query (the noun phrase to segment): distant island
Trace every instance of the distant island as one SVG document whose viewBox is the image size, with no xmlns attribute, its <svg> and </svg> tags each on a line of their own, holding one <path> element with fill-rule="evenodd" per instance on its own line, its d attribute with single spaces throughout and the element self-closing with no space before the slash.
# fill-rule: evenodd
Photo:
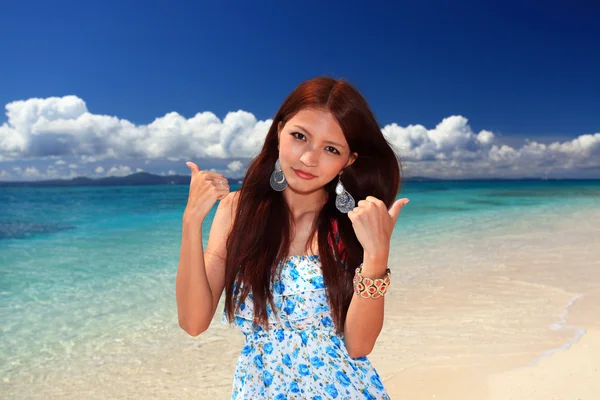
<svg viewBox="0 0 600 400">
<path fill-rule="evenodd" d="M 38 187 L 61 186 L 106 186 L 129 185 L 189 185 L 190 181 L 190 176 L 180 175 L 173 175 L 167 176 L 157 175 L 145 172 L 139 172 L 126 176 L 114 176 L 99 178 L 78 177 L 69 179 L 62 179 L 31 181 L 0 181 L 0 187 Z M 237 183 L 242 180 L 238 178 L 235 179 L 227 178 L 230 183 Z"/>
<path fill-rule="evenodd" d="M 126 176 L 118 177 L 114 176 L 101 178 L 78 177 L 69 179 L 61 179 L 34 181 L 0 181 L 0 187 L 43 187 L 66 186 L 106 186 L 129 185 L 190 185 L 190 175 L 173 175 L 167 176 L 157 175 L 145 172 L 139 172 Z M 532 178 L 517 178 L 513 179 L 505 178 L 447 179 L 413 176 L 415 177 L 404 177 L 403 182 L 439 182 L 462 181 L 498 181 L 531 180 L 535 181 L 556 180 L 574 180 L 572 179 Z M 230 184 L 241 184 L 244 178 L 227 178 Z"/>
</svg>

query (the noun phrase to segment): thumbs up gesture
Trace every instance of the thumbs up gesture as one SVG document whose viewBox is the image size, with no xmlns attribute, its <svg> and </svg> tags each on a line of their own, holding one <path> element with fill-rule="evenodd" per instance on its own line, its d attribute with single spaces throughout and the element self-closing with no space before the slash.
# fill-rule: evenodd
<svg viewBox="0 0 600 400">
<path fill-rule="evenodd" d="M 382 260 L 386 264 L 388 258 L 392 233 L 402 207 L 408 203 L 410 199 L 404 198 L 396 200 L 389 210 L 383 201 L 372 196 L 367 196 L 365 200 L 360 200 L 355 208 L 347 213 L 356 235 L 364 250 L 364 258 Z"/>
<path fill-rule="evenodd" d="M 226 197 L 230 190 L 228 181 L 223 175 L 218 173 L 200 170 L 198 166 L 192 162 L 185 163 L 191 169 L 191 178 L 188 199 L 184 214 L 191 215 L 196 219 L 203 220 L 217 201 Z"/>
</svg>

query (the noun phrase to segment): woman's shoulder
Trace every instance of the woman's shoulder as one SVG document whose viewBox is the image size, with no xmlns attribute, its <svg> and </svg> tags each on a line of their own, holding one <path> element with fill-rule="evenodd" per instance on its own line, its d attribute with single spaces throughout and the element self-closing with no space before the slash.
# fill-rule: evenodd
<svg viewBox="0 0 600 400">
<path fill-rule="evenodd" d="M 229 193 L 227 195 L 224 199 L 227 198 L 233 201 L 237 201 L 241 192 L 239 191 L 241 190 L 235 190 L 237 191 L 232 191 Z"/>
</svg>

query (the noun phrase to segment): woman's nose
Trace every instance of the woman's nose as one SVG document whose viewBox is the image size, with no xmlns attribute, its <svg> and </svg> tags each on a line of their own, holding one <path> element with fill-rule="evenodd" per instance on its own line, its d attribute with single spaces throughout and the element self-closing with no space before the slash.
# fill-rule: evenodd
<svg viewBox="0 0 600 400">
<path fill-rule="evenodd" d="M 301 160 L 305 165 L 310 166 L 316 166 L 318 161 L 318 156 L 316 151 L 312 150 L 308 150 L 303 153 Z"/>
</svg>

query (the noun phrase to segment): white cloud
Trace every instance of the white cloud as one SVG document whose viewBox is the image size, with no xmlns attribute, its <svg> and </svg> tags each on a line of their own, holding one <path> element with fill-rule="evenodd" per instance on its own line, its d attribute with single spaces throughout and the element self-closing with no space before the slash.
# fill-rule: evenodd
<svg viewBox="0 0 600 400">
<path fill-rule="evenodd" d="M 137 125 L 117 117 L 90 113 L 84 101 L 76 96 L 36 98 L 6 104 L 7 121 L 0 126 L 0 161 L 72 157 L 78 162 L 68 165 L 71 170 L 112 158 L 121 161 L 144 158 L 144 165 L 150 165 L 159 159 L 177 162 L 207 158 L 216 159 L 236 159 L 227 164 L 225 172 L 243 174 L 247 159 L 259 153 L 272 120 L 258 121 L 252 113 L 241 110 L 228 113 L 222 121 L 212 112 L 201 112 L 188 119 L 173 111 L 145 125 Z M 382 128 L 383 133 L 399 152 L 407 175 L 427 175 L 441 177 L 498 176 L 539 176 L 545 174 L 576 174 L 580 168 L 600 168 L 600 133 L 582 135 L 571 140 L 542 143 L 527 140 L 522 146 L 510 146 L 500 142 L 495 134 L 489 130 L 473 131 L 464 116 L 454 115 L 445 118 L 434 128 L 428 129 L 422 125 L 411 125 L 403 127 L 393 123 Z M 107 175 L 121 176 L 131 172 L 132 168 L 121 164 L 110 167 L 96 168 L 94 172 L 101 175 L 108 168 Z M 13 170 L 18 177 L 42 177 L 46 174 L 35 170 Z M 60 159 L 54 164 L 65 165 L 65 161 Z"/>
<path fill-rule="evenodd" d="M 61 175 L 57 169 L 52 165 L 49 165 L 46 170 L 45 175 L 44 177 L 46 178 L 55 179 L 60 177 Z"/>
<path fill-rule="evenodd" d="M 3 169 L 4 170 L 0 171 L 0 178 L 7 178 L 11 177 L 11 174 L 5 170 Z"/>
<path fill-rule="evenodd" d="M 451 116 L 446 118 L 433 129 L 427 130 L 423 125 L 410 125 L 404 128 L 394 123 L 386 126 L 382 130 L 387 139 L 398 149 L 404 159 L 415 161 L 450 160 L 455 160 L 459 161 L 480 159 L 484 157 L 493 144 L 495 137 L 494 133 L 484 130 L 476 134 L 471 129 L 466 118 L 459 116 Z"/>
<path fill-rule="evenodd" d="M 90 163 L 94 163 L 98 161 L 98 158 L 93 156 L 82 155 L 81 157 L 80 155 L 80 161 L 85 164 Z"/>
<path fill-rule="evenodd" d="M 259 148 L 272 121 L 257 121 L 253 114 L 241 110 L 228 113 L 222 121 L 210 112 L 202 112 L 188 119 L 175 112 L 168 113 L 147 125 L 136 125 L 126 120 L 111 116 L 90 113 L 84 101 L 76 96 L 37 98 L 13 102 L 6 105 L 7 122 L 0 126 L 0 153 L 3 157 L 24 158 L 37 158 L 51 156 L 79 156 L 83 163 L 93 162 L 110 157 L 115 158 L 145 157 L 150 159 L 167 158 L 174 160 L 208 157 L 251 157 Z"/>
<path fill-rule="evenodd" d="M 419 175 L 439 177 L 537 177 L 552 174 L 575 177 L 578 168 L 600 168 L 600 132 L 593 135 L 582 135 L 570 141 L 547 144 L 529 141 L 519 149 L 495 142 L 497 138 L 493 132 L 483 130 L 477 133 L 472 131 L 466 118 L 459 116 L 452 116 L 445 119 L 433 129 L 429 130 L 421 125 L 411 125 L 404 128 L 394 124 L 386 125 L 382 130 L 386 138 L 398 149 L 408 175 Z"/>
<path fill-rule="evenodd" d="M 238 160 L 235 160 L 228 164 L 227 169 L 228 172 L 237 172 L 241 170 L 242 166 L 242 162 Z"/>
<path fill-rule="evenodd" d="M 130 167 L 125 165 L 120 165 L 116 166 L 111 167 L 107 173 L 105 174 L 108 176 L 126 176 L 132 174 L 132 171 Z"/>
<path fill-rule="evenodd" d="M 24 173 L 23 171 L 22 176 L 29 178 L 37 178 L 42 176 L 42 175 L 36 167 L 26 167 Z"/>
</svg>

